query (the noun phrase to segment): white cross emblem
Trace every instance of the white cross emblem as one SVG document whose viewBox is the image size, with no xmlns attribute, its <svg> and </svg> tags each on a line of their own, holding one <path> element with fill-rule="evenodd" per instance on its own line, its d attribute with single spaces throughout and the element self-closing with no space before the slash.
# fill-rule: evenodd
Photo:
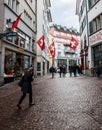
<svg viewBox="0 0 102 130">
<path fill-rule="evenodd" d="M 40 46 L 44 45 L 43 44 L 43 40 L 41 38 L 40 42 Z"/>
<path fill-rule="evenodd" d="M 71 47 L 76 47 L 75 42 L 74 40 L 72 43 L 71 41 Z"/>
</svg>

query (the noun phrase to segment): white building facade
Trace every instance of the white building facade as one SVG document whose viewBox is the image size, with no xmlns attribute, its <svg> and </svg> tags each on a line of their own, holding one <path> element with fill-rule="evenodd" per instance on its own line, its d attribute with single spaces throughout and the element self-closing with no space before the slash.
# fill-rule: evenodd
<svg viewBox="0 0 102 130">
<path fill-rule="evenodd" d="M 88 49 L 89 44 L 88 35 L 88 22 L 87 7 L 87 1 L 85 0 L 77 0 L 76 5 L 76 14 L 79 15 L 79 21 L 80 25 L 79 23 L 80 29 L 80 44 L 81 44 L 80 48 L 81 46 L 80 51 L 81 62 L 83 73 L 85 73 L 83 74 L 88 73 L 89 65 L 89 55 L 88 51 L 89 47 Z"/>
<path fill-rule="evenodd" d="M 0 1 L 0 84 L 6 83 L 10 82 L 11 78 L 15 79 L 20 76 L 21 76 L 25 69 L 31 66 L 32 65 L 35 69 L 36 59 L 36 47 L 35 40 L 36 42 L 36 37 L 37 27 L 36 29 L 37 23 L 36 16 L 37 5 L 36 0 L 29 1 L 29 0 L 22 1 L 18 0 L 3 0 L 5 1 Z M 10 32 L 9 24 L 13 24 L 11 23 L 17 19 L 17 17 L 21 14 L 22 12 L 22 14 L 17 27 L 12 31 L 14 32 Z"/>
<path fill-rule="evenodd" d="M 77 0 L 76 3 L 76 12 L 79 16 L 80 29 L 81 39 L 81 58 L 83 59 L 81 63 L 83 64 L 83 68 L 84 72 L 85 73 L 90 75 L 91 70 L 97 67 L 97 66 L 102 67 L 102 62 L 101 58 L 102 50 L 99 48 L 101 48 L 102 40 L 102 10 L 101 5 L 102 7 L 102 0 Z"/>
<path fill-rule="evenodd" d="M 79 33 L 75 30 L 71 28 L 71 29 L 66 28 L 68 27 L 63 27 L 59 25 L 52 25 L 50 28 L 50 35 L 52 35 L 52 38 L 55 44 L 55 53 L 54 64 L 57 69 L 60 65 L 62 65 L 66 66 L 67 73 L 69 70 L 70 66 L 74 65 L 76 63 L 77 65 L 80 64 L 80 38 Z M 70 48 L 70 44 L 71 40 L 72 37 L 76 39 L 78 42 L 79 43 L 76 49 L 74 50 Z"/>
<path fill-rule="evenodd" d="M 39 76 L 46 75 L 44 74 L 48 73 L 49 67 L 49 56 L 48 54 L 49 50 L 48 52 L 49 40 L 49 23 L 53 21 L 52 20 L 50 10 L 51 5 L 50 0 L 38 0 L 37 3 L 37 41 L 43 34 L 45 38 L 44 43 L 45 41 L 45 48 L 42 52 L 39 46 L 37 44 L 37 55 L 36 60 L 37 64 L 36 68 L 37 66 L 37 71 L 36 75 Z"/>
<path fill-rule="evenodd" d="M 91 55 L 90 59 L 91 63 L 91 67 L 93 68 L 100 67 L 100 72 L 102 68 L 102 0 L 98 0 L 94 1 L 92 0 L 89 2 L 88 0 L 88 16 L 89 32 L 89 46 L 91 49 L 90 48 L 91 52 L 90 50 Z"/>
</svg>

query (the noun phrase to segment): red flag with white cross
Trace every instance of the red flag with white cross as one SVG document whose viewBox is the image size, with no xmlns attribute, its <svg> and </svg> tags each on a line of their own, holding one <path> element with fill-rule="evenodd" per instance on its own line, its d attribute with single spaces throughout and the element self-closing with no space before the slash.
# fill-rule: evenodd
<svg viewBox="0 0 102 130">
<path fill-rule="evenodd" d="M 71 47 L 74 51 L 76 49 L 79 43 L 78 42 L 75 38 L 72 37 L 70 41 L 70 49 Z"/>
<path fill-rule="evenodd" d="M 45 38 L 43 34 L 41 37 L 37 42 L 37 43 L 41 49 L 42 50 L 46 49 L 45 48 L 45 44 L 44 40 Z"/>
<path fill-rule="evenodd" d="M 48 48 L 53 58 L 54 56 L 55 58 L 55 46 L 53 41 L 49 46 Z"/>
</svg>

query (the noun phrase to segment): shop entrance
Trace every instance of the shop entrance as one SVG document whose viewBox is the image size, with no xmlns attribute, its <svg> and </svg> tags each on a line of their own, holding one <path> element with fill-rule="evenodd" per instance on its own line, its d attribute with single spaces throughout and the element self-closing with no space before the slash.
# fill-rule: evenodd
<svg viewBox="0 0 102 130">
<path fill-rule="evenodd" d="M 22 75 L 23 66 L 22 63 L 23 65 L 22 56 L 20 53 L 16 53 L 16 61 L 14 65 L 14 71 L 15 77 L 18 77 Z"/>
<path fill-rule="evenodd" d="M 26 67 L 27 69 L 30 65 L 30 57 L 22 54 L 21 53 L 17 53 L 9 50 L 7 48 L 5 51 L 5 58 L 4 69 L 4 73 L 9 76 L 11 76 L 11 75 L 15 77 L 19 77 L 22 76 L 23 73 Z"/>
</svg>

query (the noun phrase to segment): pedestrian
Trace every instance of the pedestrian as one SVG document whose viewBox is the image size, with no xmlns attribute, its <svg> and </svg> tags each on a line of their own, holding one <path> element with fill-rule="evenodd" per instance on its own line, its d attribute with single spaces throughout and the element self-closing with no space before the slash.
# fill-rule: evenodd
<svg viewBox="0 0 102 130">
<path fill-rule="evenodd" d="M 63 77 L 65 77 L 66 71 L 66 66 L 64 65 L 63 64 L 62 69 Z"/>
<path fill-rule="evenodd" d="M 21 89 L 22 93 L 23 93 L 17 105 L 18 108 L 21 109 L 21 104 L 26 96 L 27 92 L 29 95 L 29 107 L 35 104 L 32 104 L 32 86 L 31 82 L 33 81 L 33 68 L 31 67 L 29 68 L 28 68 L 26 72 L 24 74 L 23 79 L 23 83 Z"/>
<path fill-rule="evenodd" d="M 70 77 L 72 77 L 73 68 L 72 64 L 70 67 L 69 65 L 69 69 Z"/>
<path fill-rule="evenodd" d="M 60 72 L 59 70 L 59 75 L 61 78 L 63 70 L 63 66 L 61 64 L 59 67 Z"/>
<path fill-rule="evenodd" d="M 77 67 L 76 62 L 73 66 L 73 70 L 74 76 L 75 78 L 77 75 Z"/>
<path fill-rule="evenodd" d="M 79 64 L 78 67 L 78 74 L 81 75 L 82 73 L 82 65 Z"/>
<path fill-rule="evenodd" d="M 50 68 L 50 73 L 52 73 L 52 78 L 54 78 L 54 74 L 56 71 L 54 66 L 52 65 Z"/>
</svg>

